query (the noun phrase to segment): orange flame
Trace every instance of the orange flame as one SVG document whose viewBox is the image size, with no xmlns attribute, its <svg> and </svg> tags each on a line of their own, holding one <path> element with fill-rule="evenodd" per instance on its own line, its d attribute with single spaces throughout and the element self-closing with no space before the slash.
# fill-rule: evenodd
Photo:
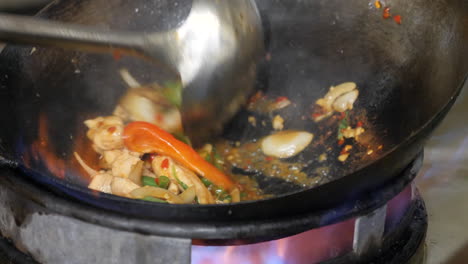
<svg viewBox="0 0 468 264">
<path fill-rule="evenodd" d="M 23 159 L 24 163 L 27 167 L 31 167 L 31 161 L 43 162 L 46 167 L 52 174 L 61 179 L 64 179 L 67 168 L 80 172 L 79 175 L 89 180 L 90 178 L 88 174 L 83 169 L 72 155 L 67 159 L 54 153 L 53 147 L 50 142 L 48 121 L 45 114 L 41 114 L 39 118 L 38 133 L 38 138 L 31 144 L 30 152 L 25 154 Z M 91 142 L 86 138 L 84 131 L 80 129 L 78 133 L 76 133 L 76 139 L 73 144 L 74 151 L 79 153 L 83 160 L 94 169 L 99 170 L 99 156 L 93 149 L 91 146 Z"/>
</svg>

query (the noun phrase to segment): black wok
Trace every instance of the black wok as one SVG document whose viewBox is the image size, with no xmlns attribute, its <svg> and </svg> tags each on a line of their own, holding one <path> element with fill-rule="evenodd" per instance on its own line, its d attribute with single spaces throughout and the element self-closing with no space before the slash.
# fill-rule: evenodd
<svg viewBox="0 0 468 264">
<path fill-rule="evenodd" d="M 238 204 L 201 206 L 156 204 L 95 193 L 86 188 L 87 183 L 70 164 L 76 141 L 84 132 L 83 121 L 87 118 L 111 113 L 120 96 L 125 93 L 126 87 L 117 75 L 120 67 L 126 67 L 137 73 L 137 78 L 149 82 L 172 78 L 164 72 L 131 58 L 115 59 L 107 55 L 85 54 L 66 50 L 10 46 L 6 47 L 0 56 L 0 114 L 3 127 L 0 131 L 0 153 L 5 159 L 5 166 L 18 166 L 29 178 L 56 192 L 95 206 L 127 215 L 147 218 L 162 222 L 206 222 L 219 223 L 237 220 L 246 221 L 278 218 L 325 209 L 345 203 L 364 192 L 375 189 L 396 177 L 418 154 L 432 131 L 450 109 L 468 74 L 468 3 L 464 0 L 389 0 L 392 14 L 402 15 L 401 25 L 382 17 L 383 9 L 374 8 L 374 1 L 308 0 L 257 0 L 267 34 L 266 45 L 269 54 L 258 72 L 258 89 L 272 96 L 286 96 L 297 105 L 283 113 L 287 118 L 286 126 L 296 129 L 310 129 L 311 120 L 301 120 L 300 116 L 308 113 L 315 100 L 323 96 L 331 85 L 352 81 L 358 84 L 361 94 L 354 108 L 367 116 L 367 126 L 373 142 L 384 147 L 372 158 L 352 159 L 343 165 L 330 158 L 327 164 L 332 170 L 323 182 L 312 188 L 304 188 L 274 180 L 265 175 L 258 175 L 264 189 L 276 194 L 275 198 Z M 57 0 L 39 15 L 55 19 L 118 29 L 139 29 L 164 30 L 175 26 L 188 14 L 190 1 L 151 1 Z M 246 112 L 242 112 L 226 129 L 224 136 L 234 140 L 248 141 L 265 133 L 261 128 L 255 129 L 244 123 Z M 322 150 L 318 146 L 301 154 L 299 158 L 313 168 L 315 160 Z M 40 133 L 39 126 L 45 119 L 47 124 Z M 57 177 L 61 168 L 64 173 L 63 178 Z M 47 160 L 57 166 L 47 166 Z"/>
</svg>

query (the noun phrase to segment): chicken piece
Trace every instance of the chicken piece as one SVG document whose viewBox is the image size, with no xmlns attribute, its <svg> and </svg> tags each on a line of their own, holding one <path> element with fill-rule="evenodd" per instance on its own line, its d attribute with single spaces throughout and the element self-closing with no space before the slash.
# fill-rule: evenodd
<svg viewBox="0 0 468 264">
<path fill-rule="evenodd" d="M 101 154 L 105 151 L 118 149 L 122 149 L 124 145 L 122 138 L 122 134 L 124 127 L 122 119 L 113 115 L 108 117 L 99 117 L 95 119 L 88 120 L 84 122 L 89 129 L 87 133 L 88 138 L 93 142 L 93 147 L 95 151 Z"/>
<path fill-rule="evenodd" d="M 163 175 L 169 177 L 173 181 L 178 183 L 181 182 L 189 187 L 194 186 L 198 200 L 199 204 L 210 204 L 214 203 L 214 199 L 209 191 L 205 186 L 197 175 L 191 171 L 183 167 L 177 163 L 173 161 L 170 157 L 159 155 L 154 158 L 152 162 L 152 166 L 153 170 L 156 175 Z"/>
<path fill-rule="evenodd" d="M 124 150 L 118 149 L 120 150 L 114 150 L 104 151 L 102 154 L 102 158 L 100 164 L 103 167 L 107 169 L 111 169 L 113 164 L 117 158 L 118 157 L 122 155 L 123 151 Z"/>
<path fill-rule="evenodd" d="M 123 178 L 130 178 L 133 182 L 140 183 L 136 178 L 141 176 L 143 169 L 143 160 L 142 162 L 139 156 L 139 153 L 131 152 L 126 149 L 120 151 L 115 157 L 111 165 L 112 175 Z"/>
<path fill-rule="evenodd" d="M 132 191 L 141 187 L 130 180 L 124 178 L 114 177 L 110 185 L 112 193 L 112 194 L 125 197 L 131 198 L 130 194 Z"/>
<path fill-rule="evenodd" d="M 95 175 L 93 179 L 89 185 L 88 184 L 88 188 L 98 191 L 111 194 L 111 184 L 114 178 L 112 175 L 105 173 L 101 173 L 96 175 Z"/>
<path fill-rule="evenodd" d="M 156 87 L 140 87 L 129 90 L 129 92 L 122 97 L 119 104 L 114 111 L 114 115 L 118 116 L 125 121 L 142 121 L 154 124 L 171 133 L 180 132 L 182 131 L 182 121 L 180 112 L 177 107 L 171 105 L 165 97 L 159 91 L 163 88 L 156 85 L 152 85 Z"/>
</svg>

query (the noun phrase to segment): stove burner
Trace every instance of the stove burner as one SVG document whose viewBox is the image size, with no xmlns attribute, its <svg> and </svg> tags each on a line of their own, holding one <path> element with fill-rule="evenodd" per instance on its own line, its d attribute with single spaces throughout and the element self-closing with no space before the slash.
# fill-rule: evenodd
<svg viewBox="0 0 468 264">
<path fill-rule="evenodd" d="M 229 240 L 232 246 L 225 246 L 222 241 L 214 239 L 194 240 L 186 238 L 167 237 L 157 233 L 149 233 L 142 228 L 131 227 L 134 220 L 119 216 L 111 216 L 106 223 L 91 220 L 86 218 L 97 214 L 109 214 L 60 197 L 25 181 L 20 175 L 0 171 L 6 177 L 0 177 L 0 231 L 17 247 L 28 253 L 41 263 L 64 263 L 72 259 L 82 263 L 88 263 L 93 259 L 117 259 L 124 263 L 191 263 L 219 263 L 222 259 L 222 263 L 286 263 L 317 263 L 337 264 L 342 263 L 406 263 L 420 249 L 427 229 L 427 217 L 423 202 L 411 182 L 420 168 L 422 161 L 422 154 L 393 182 L 387 184 L 382 188 L 369 193 L 356 202 L 329 210 L 323 211 L 294 220 L 307 225 L 309 231 L 300 234 L 261 243 L 250 244 L 252 234 L 244 240 L 238 235 Z M 4 240 L 0 242 L 0 260 L 4 255 L 12 263 L 30 263 L 32 259 L 21 253 Z M 73 213 L 67 214 L 60 210 L 62 203 Z M 287 228 L 296 226 L 283 220 Z M 259 223 L 259 228 L 266 230 L 263 223 Z M 25 187 L 19 193 L 17 186 Z M 43 241 L 55 241 L 50 244 Z M 161 225 L 153 221 L 154 225 Z"/>
</svg>

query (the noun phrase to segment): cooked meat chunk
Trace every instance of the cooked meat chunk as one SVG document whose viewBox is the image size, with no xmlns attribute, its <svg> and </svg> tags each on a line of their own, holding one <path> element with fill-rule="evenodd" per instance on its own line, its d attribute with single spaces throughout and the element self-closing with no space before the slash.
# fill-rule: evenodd
<svg viewBox="0 0 468 264">
<path fill-rule="evenodd" d="M 93 142 L 93 147 L 97 152 L 102 154 L 104 150 L 105 151 L 118 149 L 122 149 L 124 146 L 122 138 L 123 127 L 123 121 L 119 117 L 113 116 L 107 117 L 99 117 L 95 119 L 85 121 L 85 124 L 89 129 L 87 133 L 88 138 Z"/>
<path fill-rule="evenodd" d="M 139 188 L 141 187 L 128 179 L 116 177 L 114 177 L 111 183 L 111 186 L 112 194 L 127 197 L 131 197 L 130 193 L 134 190 Z"/>
</svg>

